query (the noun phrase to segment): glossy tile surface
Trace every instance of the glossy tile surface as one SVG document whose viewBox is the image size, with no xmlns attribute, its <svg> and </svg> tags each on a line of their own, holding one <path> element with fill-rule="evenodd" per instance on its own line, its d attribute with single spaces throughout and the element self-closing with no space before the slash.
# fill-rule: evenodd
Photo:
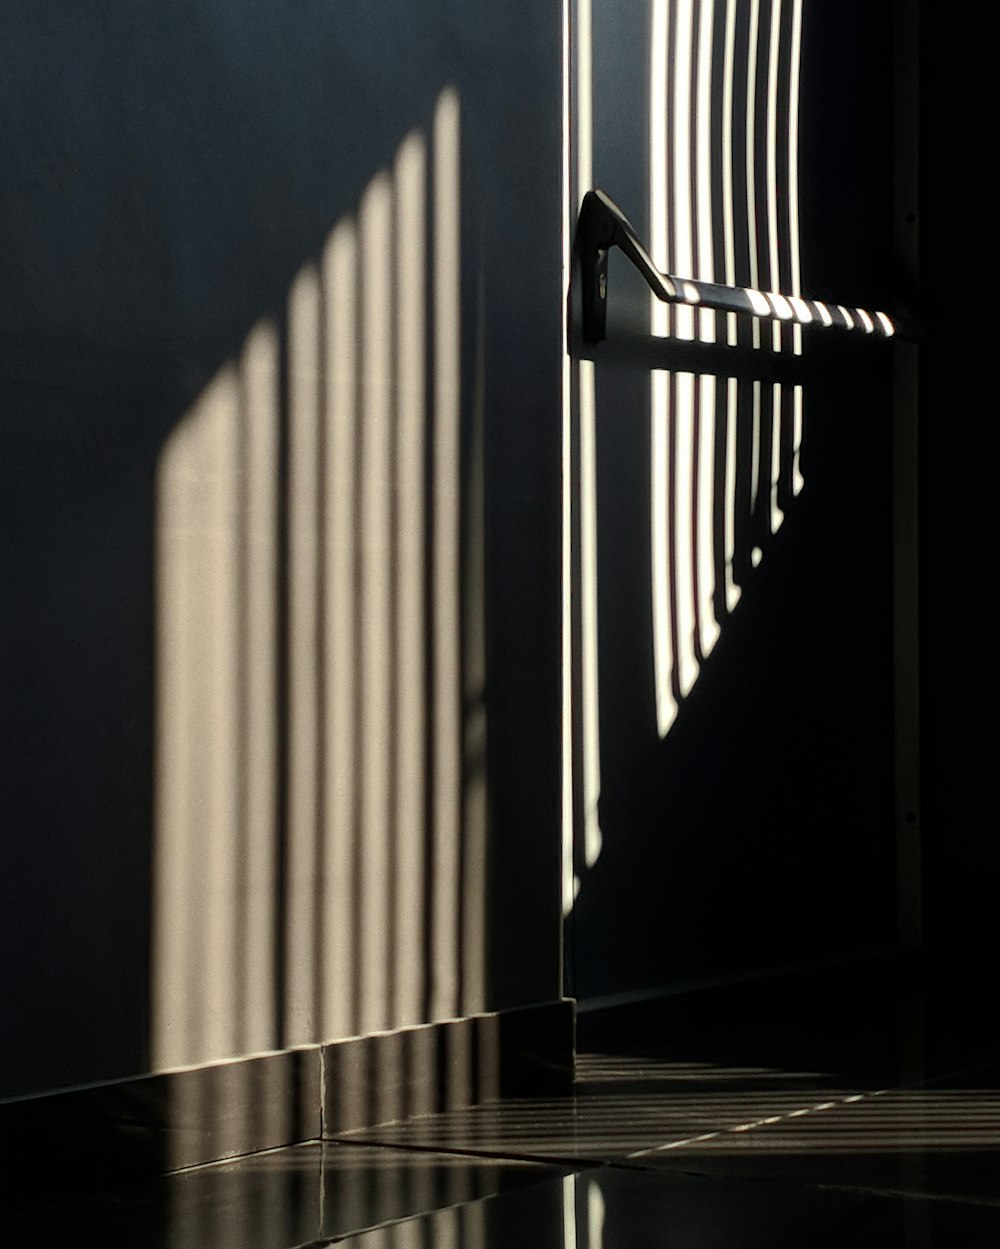
<svg viewBox="0 0 1000 1249">
<path fill-rule="evenodd" d="M 751 1067 L 724 1068 L 711 1065 L 596 1055 L 580 1059 L 574 1095 L 566 1098 L 511 1099 L 398 1122 L 345 1134 L 342 1139 L 406 1147 L 450 1149 L 533 1158 L 601 1162 L 622 1161 L 647 1151 L 709 1133 L 735 1129 L 750 1122 L 789 1115 L 822 1102 L 859 1095 L 855 1089 L 840 1087 L 824 1074 Z"/>
<path fill-rule="evenodd" d="M 518 1185 L 562 1174 L 558 1169 L 515 1162 L 315 1142 L 173 1174 L 158 1181 L 97 1192 L 75 1201 L 61 1200 L 58 1187 L 21 1196 L 5 1193 L 6 1217 L 0 1216 L 0 1243 L 6 1247 L 102 1246 L 135 1249 L 277 1249 L 336 1239 L 350 1233 L 432 1211 L 476 1201 Z"/>
<path fill-rule="evenodd" d="M 573 1098 L 512 1101 L 400 1122 L 355 1135 L 395 1146 L 461 1150 L 585 1164 L 606 1163 L 658 1171 L 781 1183 L 982 1204 L 1000 1202 L 1000 1071 L 993 1034 L 981 1018 L 981 998 L 938 976 L 893 967 L 875 969 L 865 977 L 818 976 L 799 986 L 756 984 L 675 1007 L 669 1002 L 606 1037 L 612 1050 L 579 1057 Z"/>
<path fill-rule="evenodd" d="M 99 1246 L 106 1249 L 317 1249 L 333 1242 L 373 1249 L 755 1249 L 772 1246 L 925 1249 L 1000 1245 L 1000 1067 L 991 1033 L 957 994 L 945 1010 L 905 983 L 899 993 L 868 983 L 852 994 L 828 984 L 782 998 L 759 985 L 681 1018 L 670 1008 L 659 1025 L 628 1028 L 602 1051 L 579 1056 L 572 1090 L 415 1114 L 374 1128 L 337 1132 L 345 1117 L 327 1117 L 328 1140 L 174 1173 L 154 1183 L 70 1197 L 73 1149 L 86 1155 L 86 1136 L 53 1137 L 36 1159 L 40 1186 L 22 1190 L 1 1171 L 0 1244 L 15 1246 Z M 340 1093 L 353 1085 L 341 1070 Z"/>
<path fill-rule="evenodd" d="M 1000 1202 L 1000 1093 L 993 1089 L 920 1088 L 867 1093 L 859 1098 L 821 1101 L 813 1107 L 669 1143 L 632 1157 L 643 1165 L 757 1178 L 764 1178 Z"/>
<path fill-rule="evenodd" d="M 696 1177 L 658 1175 L 603 1168 L 352 1237 L 342 1243 L 352 1249 L 428 1249 L 444 1245 L 470 1249 L 519 1249 L 526 1244 L 546 1249 L 744 1249 L 845 1249 L 926 1249 L 931 1246 L 954 1246 L 969 1249 L 996 1245 L 1000 1236 L 1000 1208 L 985 1206 Z"/>
</svg>

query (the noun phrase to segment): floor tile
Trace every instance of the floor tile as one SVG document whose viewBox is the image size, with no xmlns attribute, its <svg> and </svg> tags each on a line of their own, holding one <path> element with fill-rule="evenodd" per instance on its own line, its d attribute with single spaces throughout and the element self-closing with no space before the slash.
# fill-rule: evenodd
<svg viewBox="0 0 1000 1249">
<path fill-rule="evenodd" d="M 557 1169 L 522 1163 L 324 1143 L 277 1150 L 230 1162 L 179 1172 L 152 1183 L 104 1191 L 75 1202 L 59 1202 L 58 1193 L 35 1196 L 31 1205 L 0 1220 L 0 1243 L 13 1249 L 99 1246 L 103 1249 L 280 1249 L 329 1240 L 362 1229 L 469 1202 L 562 1173 Z"/>
<path fill-rule="evenodd" d="M 341 1242 L 346 1249 L 435 1249 L 444 1245 L 467 1249 L 562 1249 L 776 1249 L 934 1249 L 994 1248 L 1000 1239 L 1000 1209 L 957 1202 L 932 1201 L 722 1179 L 633 1172 L 602 1168 L 380 1229 Z"/>
<path fill-rule="evenodd" d="M 549 1099 L 512 1099 L 503 1103 L 483 1105 L 345 1134 L 339 1139 L 441 1150 L 453 1150 L 537 1159 L 555 1159 L 580 1164 L 625 1158 L 637 1149 L 690 1135 L 700 1124 L 679 1110 L 671 1099 L 650 1094 L 643 1096 Z"/>
<path fill-rule="evenodd" d="M 632 1156 L 640 1165 L 736 1176 L 775 1179 L 1000 1203 L 1000 1091 L 991 1088 L 928 1088 L 873 1092 L 858 1098 L 825 1100 L 806 1111 L 753 1121 L 725 1130 L 699 1134 Z"/>
<path fill-rule="evenodd" d="M 855 1090 L 832 1087 L 821 1073 L 776 1071 L 764 1068 L 723 1068 L 705 1064 L 681 1064 L 595 1055 L 580 1060 L 575 1095 L 556 1099 L 509 1099 L 345 1133 L 340 1140 L 383 1143 L 387 1145 L 566 1160 L 577 1164 L 626 1160 L 638 1151 L 650 1150 L 712 1131 L 722 1131 L 769 1117 L 785 1116 L 833 1097 L 850 1097 Z"/>
</svg>

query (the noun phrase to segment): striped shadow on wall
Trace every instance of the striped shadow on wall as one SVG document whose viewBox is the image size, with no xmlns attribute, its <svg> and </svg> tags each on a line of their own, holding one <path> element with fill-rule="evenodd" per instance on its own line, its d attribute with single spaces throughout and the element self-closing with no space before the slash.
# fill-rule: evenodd
<svg viewBox="0 0 1000 1249">
<path fill-rule="evenodd" d="M 682 368 L 649 367 L 649 407 L 651 641 L 656 728 L 661 739 L 668 735 L 750 578 L 804 484 L 802 461 L 805 396 L 801 383 L 774 380 L 779 356 L 790 360 L 804 352 L 802 326 L 665 302 L 650 294 L 647 325 L 653 338 L 675 343 Z M 801 302 L 799 218 L 799 106 L 803 0 L 650 0 L 648 82 L 648 210 L 650 259 L 662 274 L 750 290 L 770 317 L 772 308 L 758 291 L 780 292 Z M 569 914 L 585 877 L 602 853 L 598 567 L 601 501 L 598 495 L 597 353 L 580 358 L 566 386 L 565 441 L 569 477 L 566 531 L 573 557 L 567 560 L 564 680 L 575 692 L 564 713 L 576 769 L 565 790 L 564 844 L 573 844 L 564 862 L 564 912 Z M 594 185 L 594 57 L 592 0 L 575 0 L 572 89 L 575 125 L 569 156 L 568 198 L 577 208 Z M 718 354 L 700 372 L 694 357 L 699 347 L 731 349 L 740 362 L 731 375 L 716 370 Z M 784 299 L 772 305 L 778 317 L 798 315 Z M 835 323 L 823 306 L 824 324 Z"/>
<path fill-rule="evenodd" d="M 802 0 L 654 0 L 650 76 L 650 209 L 652 257 L 662 269 L 692 278 L 801 296 L 798 193 L 798 109 Z M 661 737 L 667 734 L 740 596 L 741 589 L 804 483 L 800 467 L 803 425 L 803 387 L 654 370 L 651 389 L 652 565 L 657 721 Z M 656 336 L 771 352 L 802 352 L 802 328 L 712 312 L 651 302 L 651 332 Z"/>
<path fill-rule="evenodd" d="M 463 765 L 472 730 L 482 732 L 481 689 L 462 688 L 480 667 L 481 637 L 462 636 L 480 588 L 463 565 L 461 439 L 460 107 L 457 92 L 444 89 L 428 126 L 405 135 L 391 164 L 370 181 L 353 213 L 335 222 L 321 255 L 303 266 L 290 286 L 284 318 L 259 322 L 168 440 L 159 465 L 157 517 L 157 662 L 152 1069 L 159 1071 L 472 1014 L 485 1008 L 485 843 L 482 748 L 475 769 Z"/>
</svg>

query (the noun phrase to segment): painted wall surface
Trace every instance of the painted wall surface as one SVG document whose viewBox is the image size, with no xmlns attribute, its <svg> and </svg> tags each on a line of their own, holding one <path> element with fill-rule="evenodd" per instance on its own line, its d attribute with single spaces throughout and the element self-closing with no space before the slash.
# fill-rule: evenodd
<svg viewBox="0 0 1000 1249">
<path fill-rule="evenodd" d="M 559 417 L 561 362 L 561 20 L 557 6 L 514 3 L 237 5 L 225 0 L 74 6 L 13 0 L 0 14 L 0 216 L 2 691 L 0 926 L 0 1095 L 13 1095 L 558 997 L 559 993 Z"/>
<path fill-rule="evenodd" d="M 993 49 L 1000 31 L 1000 14 L 989 9 L 977 38 L 970 41 L 950 14 L 930 4 L 923 6 L 925 98 L 921 130 L 922 187 L 920 236 L 924 283 L 923 309 L 929 328 L 921 379 L 921 573 L 922 742 L 926 928 L 929 949 L 940 957 L 950 983 L 963 988 L 962 1015 L 982 1038 L 990 1036 L 989 993 L 982 992 L 985 977 L 992 977 L 997 955 L 996 897 L 1000 855 L 996 833 L 996 709 L 1000 688 L 1000 652 L 996 646 L 988 600 L 1000 537 L 1000 438 L 996 416 L 995 333 L 990 255 L 996 232 L 995 202 L 983 177 L 984 129 L 995 116 Z"/>
<path fill-rule="evenodd" d="M 739 347 L 762 361 L 795 358 L 797 340 L 712 315 L 651 309 L 648 291 L 624 259 L 612 253 L 608 340 L 580 368 L 580 393 L 589 393 L 590 427 L 580 415 L 581 480 L 590 455 L 589 507 L 591 590 L 580 620 L 582 686 L 592 691 L 578 727 L 584 774 L 577 790 L 577 894 L 572 914 L 573 990 L 582 998 L 729 976 L 881 948 L 894 942 L 890 356 L 806 328 L 800 362 L 815 370 L 799 387 L 672 370 L 666 340 L 653 369 L 651 337 Z M 897 284 L 890 262 L 891 70 L 890 6 L 787 0 L 594 0 L 576 7 L 591 30 L 589 70 L 574 83 L 593 119 L 592 150 L 577 157 L 630 217 L 660 266 L 676 274 L 877 308 L 892 306 Z"/>
</svg>

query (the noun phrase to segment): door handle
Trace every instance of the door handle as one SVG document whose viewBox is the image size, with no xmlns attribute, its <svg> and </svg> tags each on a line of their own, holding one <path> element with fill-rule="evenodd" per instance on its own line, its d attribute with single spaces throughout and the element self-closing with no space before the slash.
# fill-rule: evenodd
<svg viewBox="0 0 1000 1249">
<path fill-rule="evenodd" d="M 608 274 L 608 253 L 616 245 L 636 267 L 655 296 L 662 301 L 685 306 L 753 316 L 760 319 L 795 325 L 816 325 L 880 339 L 898 338 L 913 339 L 920 337 L 916 324 L 884 313 L 781 294 L 719 284 L 661 273 L 626 217 L 606 193 L 596 188 L 585 193 L 579 214 L 574 245 L 581 277 L 582 339 L 589 344 L 606 339 Z"/>
</svg>

